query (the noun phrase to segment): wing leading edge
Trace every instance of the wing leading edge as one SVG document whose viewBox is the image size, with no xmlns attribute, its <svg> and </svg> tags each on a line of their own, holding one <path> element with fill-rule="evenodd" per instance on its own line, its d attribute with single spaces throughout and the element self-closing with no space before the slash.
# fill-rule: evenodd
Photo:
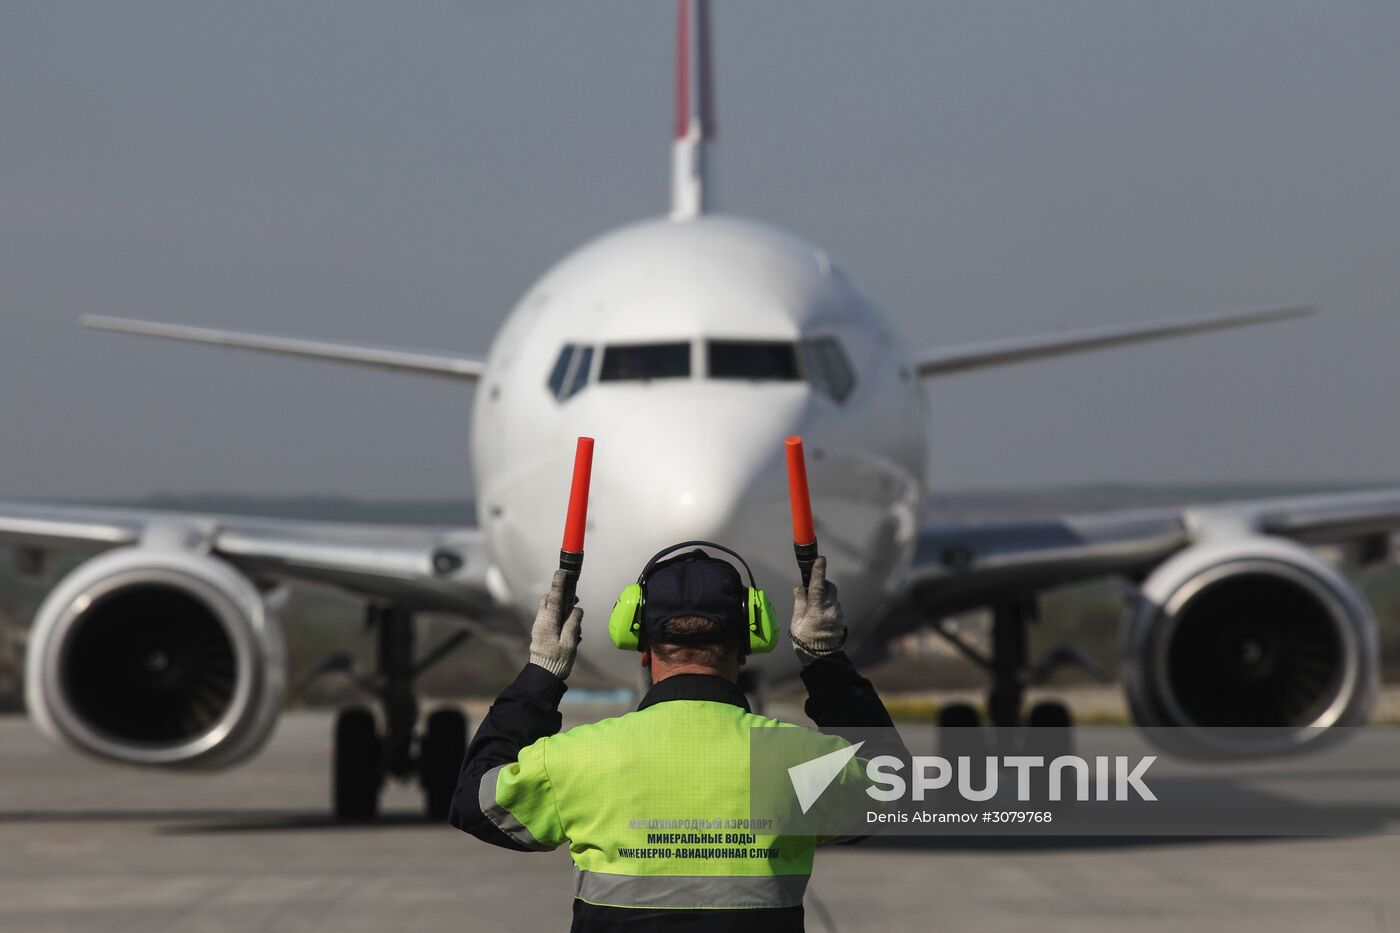
<svg viewBox="0 0 1400 933">
<path fill-rule="evenodd" d="M 194 548 L 221 558 L 256 580 L 318 583 L 420 610 L 455 612 L 483 621 L 509 608 L 501 598 L 501 586 L 495 586 L 485 543 L 480 531 L 445 527 L 275 520 L 111 508 L 0 502 L 0 544 L 28 547 L 98 550 L 127 545 Z"/>
<path fill-rule="evenodd" d="M 903 594 L 908 608 L 925 615 L 944 615 L 1036 593 L 1060 585 L 1107 576 L 1141 576 L 1178 551 L 1213 533 L 1254 534 L 1287 538 L 1308 545 L 1345 544 L 1400 531 L 1400 487 L 1356 492 L 1227 502 L 1175 508 L 1103 513 L 1038 521 L 985 524 L 938 524 L 926 526 L 921 532 Z"/>
<path fill-rule="evenodd" d="M 1230 311 L 1188 318 L 1081 329 L 1062 333 L 954 346 L 927 351 L 914 358 L 915 369 L 922 376 L 940 376 L 978 369 L 1000 366 L 1190 335 L 1311 316 L 1317 309 L 1312 305 L 1296 305 L 1284 307 Z"/>
<path fill-rule="evenodd" d="M 409 372 L 462 380 L 474 381 L 484 374 L 485 362 L 476 358 L 414 350 L 375 347 L 300 338 L 285 337 L 86 314 L 82 319 L 84 327 L 126 334 L 152 337 L 350 364 L 401 372 Z"/>
</svg>

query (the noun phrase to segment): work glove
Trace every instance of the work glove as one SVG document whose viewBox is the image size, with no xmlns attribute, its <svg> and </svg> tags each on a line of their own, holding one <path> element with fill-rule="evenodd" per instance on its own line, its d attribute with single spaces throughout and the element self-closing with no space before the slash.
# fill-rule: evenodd
<svg viewBox="0 0 1400 933">
<path fill-rule="evenodd" d="M 818 658 L 833 654 L 841 650 L 846 640 L 847 632 L 841 607 L 837 597 L 836 583 L 826 581 L 826 557 L 817 557 L 812 567 L 809 586 L 794 588 L 794 615 L 789 631 L 800 663 L 805 667 Z"/>
<path fill-rule="evenodd" d="M 548 593 L 540 599 L 531 632 L 529 661 L 565 680 L 568 676 L 574 663 L 580 638 L 583 609 L 578 607 L 568 607 L 567 618 L 561 606 L 566 575 L 565 570 L 556 570 Z"/>
</svg>

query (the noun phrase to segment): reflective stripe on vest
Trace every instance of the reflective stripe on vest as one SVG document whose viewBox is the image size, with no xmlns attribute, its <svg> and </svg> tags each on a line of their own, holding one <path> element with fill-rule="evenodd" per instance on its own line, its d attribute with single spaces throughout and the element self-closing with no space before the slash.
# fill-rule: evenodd
<svg viewBox="0 0 1400 933">
<path fill-rule="evenodd" d="M 660 908 L 667 909 L 782 908 L 800 906 L 809 879 L 808 875 L 741 876 L 625 875 L 579 870 L 575 897 L 595 905 L 634 908 Z"/>
<path fill-rule="evenodd" d="M 478 803 L 483 815 L 504 834 L 514 842 L 530 851 L 551 851 L 555 846 L 541 843 L 517 817 L 496 801 L 497 780 L 504 766 L 497 766 L 489 771 L 481 778 L 478 794 Z"/>
</svg>

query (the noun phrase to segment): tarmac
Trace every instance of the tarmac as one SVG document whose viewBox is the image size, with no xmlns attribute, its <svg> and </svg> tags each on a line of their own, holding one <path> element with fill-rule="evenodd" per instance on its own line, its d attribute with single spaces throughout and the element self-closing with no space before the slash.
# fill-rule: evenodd
<svg viewBox="0 0 1400 933">
<path fill-rule="evenodd" d="M 0 717 L 0 931 L 153 930 L 503 931 L 567 929 L 573 874 L 566 852 L 527 854 L 499 850 L 420 817 L 416 787 L 394 785 L 386 795 L 384 819 L 373 825 L 341 826 L 327 816 L 331 720 L 326 713 L 294 713 L 285 717 L 267 750 L 240 769 L 213 775 L 159 773 L 113 768 L 50 745 L 21 717 Z M 809 931 L 907 930 L 1012 931 L 1400 930 L 1400 835 L 1374 834 L 1346 838 L 1257 840 L 1099 839 L 945 839 L 822 849 L 809 891 L 806 921 Z"/>
</svg>

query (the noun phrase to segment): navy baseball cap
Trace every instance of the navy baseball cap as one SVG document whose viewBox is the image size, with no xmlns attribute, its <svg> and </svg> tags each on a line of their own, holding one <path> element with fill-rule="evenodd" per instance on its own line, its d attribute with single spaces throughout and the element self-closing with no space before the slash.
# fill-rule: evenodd
<svg viewBox="0 0 1400 933">
<path fill-rule="evenodd" d="M 731 640 L 738 631 L 746 631 L 745 603 L 747 590 L 737 569 L 727 561 L 712 556 L 699 548 L 657 563 L 647 577 L 643 621 L 643 629 L 649 641 L 662 644 L 680 644 L 719 643 Z M 700 617 L 717 623 L 713 632 L 667 633 L 665 623 L 681 617 Z"/>
</svg>

